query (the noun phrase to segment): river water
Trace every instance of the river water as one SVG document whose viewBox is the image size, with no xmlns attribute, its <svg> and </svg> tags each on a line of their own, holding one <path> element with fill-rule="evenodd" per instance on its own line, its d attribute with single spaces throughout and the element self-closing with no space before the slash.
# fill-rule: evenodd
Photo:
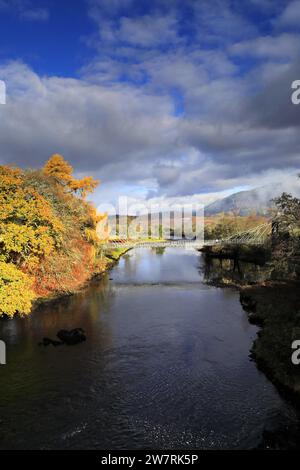
<svg viewBox="0 0 300 470">
<path fill-rule="evenodd" d="M 197 252 L 176 248 L 158 249 L 142 248 L 128 252 L 108 275 L 79 294 L 41 308 L 29 317 L 0 322 L 0 337 L 7 343 L 7 365 L 0 367 L 0 448 L 51 449 L 152 449 L 253 448 L 260 442 L 264 427 L 278 419 L 295 419 L 293 408 L 281 398 L 274 387 L 249 359 L 249 350 L 258 329 L 249 323 L 240 305 L 238 292 L 230 289 L 221 289 L 206 285 L 203 278 L 203 260 Z M 81 327 L 87 332 L 87 342 L 74 346 L 42 347 L 37 344 L 45 336 L 54 338 L 59 329 Z"/>
</svg>

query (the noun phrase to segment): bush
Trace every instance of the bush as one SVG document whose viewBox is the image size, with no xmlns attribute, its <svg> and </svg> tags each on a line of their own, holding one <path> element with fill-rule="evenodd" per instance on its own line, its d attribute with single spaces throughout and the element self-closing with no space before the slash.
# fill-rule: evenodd
<svg viewBox="0 0 300 470">
<path fill-rule="evenodd" d="M 89 279 L 98 267 L 96 256 L 101 237 L 97 232 L 97 224 L 106 217 L 98 213 L 93 205 L 85 200 L 86 195 L 94 190 L 98 182 L 87 176 L 81 180 L 75 180 L 72 175 L 72 168 L 60 155 L 54 155 L 42 170 L 23 170 L 0 165 L 0 313 L 11 317 L 16 313 L 26 314 L 30 312 L 32 300 L 36 297 L 46 297 L 76 290 Z"/>
<path fill-rule="evenodd" d="M 32 289 L 32 281 L 29 276 L 21 271 L 13 264 L 0 261 L 0 314 L 5 315 L 9 317 L 13 317 L 15 313 L 26 314 L 30 313 L 32 302 L 35 297 L 35 295 Z"/>
</svg>

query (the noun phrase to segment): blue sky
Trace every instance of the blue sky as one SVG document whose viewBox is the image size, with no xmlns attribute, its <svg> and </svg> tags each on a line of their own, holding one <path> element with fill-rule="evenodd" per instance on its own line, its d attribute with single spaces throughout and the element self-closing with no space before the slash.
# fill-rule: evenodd
<svg viewBox="0 0 300 470">
<path fill-rule="evenodd" d="M 300 0 L 239 0 L 152 0 L 0 0 L 0 78 L 7 83 L 7 104 L 0 107 L 0 140 L 1 144 L 0 163 L 14 163 L 25 166 L 40 166 L 51 153 L 60 152 L 72 163 L 79 174 L 89 173 L 102 180 L 102 185 L 95 195 L 96 201 L 114 201 L 117 196 L 126 194 L 151 200 L 182 200 L 208 202 L 237 190 L 284 180 L 290 185 L 299 167 L 300 137 L 300 108 L 290 103 L 290 82 L 300 78 Z"/>
<path fill-rule="evenodd" d="M 119 1 L 120 8 L 109 7 L 109 2 L 102 2 L 106 6 L 102 11 L 99 25 L 93 19 L 93 7 L 101 12 L 102 7 L 100 2 L 89 2 L 85 0 L 66 0 L 62 1 L 50 0 L 39 1 L 9 0 L 1 0 L 0 7 L 2 21 L 0 35 L 2 60 L 21 59 L 33 67 L 35 71 L 41 74 L 67 76 L 77 76 L 80 67 L 93 58 L 93 52 L 88 45 L 93 34 L 97 42 L 97 30 L 101 23 L 110 22 L 118 27 L 123 18 L 129 18 L 135 20 L 148 16 L 170 15 L 172 10 L 176 6 L 176 2 L 156 2 L 141 0 L 133 2 Z M 255 35 L 255 29 L 263 34 L 268 34 L 271 30 L 270 19 L 275 18 L 275 13 L 280 8 L 257 8 L 259 2 L 255 3 L 249 2 L 235 2 L 236 7 L 236 13 L 250 23 L 247 29 L 246 36 Z M 178 21 L 178 35 L 184 43 L 193 46 L 197 40 L 198 27 L 193 17 L 193 5 L 205 2 L 181 2 L 180 8 L 176 10 Z M 225 50 L 224 37 L 209 38 L 209 32 L 214 29 L 207 25 L 201 46 L 208 50 L 213 49 Z M 161 53 L 175 47 L 171 39 L 158 48 Z M 238 60 L 238 64 L 243 65 L 243 72 L 248 69 L 251 64 L 249 60 L 244 61 Z M 230 25 L 224 28 L 228 36 L 227 40 L 231 42 L 232 31 L 228 31 Z M 245 31 L 239 30 L 237 37 L 245 38 Z M 127 46 L 126 38 L 119 41 L 119 46 Z M 115 57 L 114 51 L 110 50 L 108 54 L 111 58 Z M 151 44 L 143 44 L 146 49 L 151 50 Z M 220 1 L 220 11 L 222 6 Z"/>
</svg>

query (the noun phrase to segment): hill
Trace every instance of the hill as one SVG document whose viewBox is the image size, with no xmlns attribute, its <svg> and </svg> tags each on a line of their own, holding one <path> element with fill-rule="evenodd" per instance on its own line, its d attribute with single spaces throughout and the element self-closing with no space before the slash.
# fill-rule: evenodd
<svg viewBox="0 0 300 470">
<path fill-rule="evenodd" d="M 278 197 L 284 192 L 292 193 L 296 197 L 300 197 L 300 190 L 299 183 L 291 186 L 286 183 L 280 183 L 273 185 L 268 185 L 263 187 L 259 187 L 251 190 L 238 192 L 222 199 L 214 202 L 205 207 L 205 216 L 211 216 L 220 213 L 235 213 L 242 216 L 254 213 L 258 215 L 267 215 L 270 210 L 274 207 L 272 200 L 273 198 Z"/>
</svg>

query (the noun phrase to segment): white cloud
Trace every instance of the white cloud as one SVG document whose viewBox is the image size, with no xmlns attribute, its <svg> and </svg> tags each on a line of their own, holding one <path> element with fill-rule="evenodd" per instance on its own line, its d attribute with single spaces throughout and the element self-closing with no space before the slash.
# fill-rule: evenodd
<svg viewBox="0 0 300 470">
<path fill-rule="evenodd" d="M 96 84 L 85 78 L 75 79 L 52 77 L 40 77 L 24 64 L 15 61 L 0 68 L 0 75 L 7 83 L 7 104 L 0 108 L 0 135 L 1 147 L 0 162 L 5 163 L 11 162 L 25 166 L 39 166 L 54 152 L 62 153 L 71 162 L 78 172 L 90 173 L 104 181 L 104 187 L 110 187 L 110 198 L 114 188 L 115 195 L 129 192 L 132 196 L 141 194 L 145 197 L 189 197 L 200 192 L 210 197 L 211 193 L 227 191 L 236 186 L 251 184 L 257 177 L 270 169 L 287 169 L 297 167 L 300 153 L 298 126 L 279 129 L 272 126 L 268 128 L 251 124 L 247 115 L 243 116 L 243 96 L 240 90 L 237 95 L 241 103 L 240 113 L 236 116 L 230 112 L 226 113 L 226 109 L 230 109 L 232 96 L 220 103 L 225 91 L 234 89 L 235 83 L 234 79 L 225 86 L 216 87 L 214 82 L 205 86 L 201 95 L 205 114 L 200 118 L 201 110 L 195 110 L 184 117 L 174 118 L 172 98 L 168 95 L 151 93 L 148 88 L 141 88 L 119 83 L 114 85 Z M 105 192 L 100 191 L 96 197 L 105 197 Z M 219 113 L 219 120 L 215 117 Z"/>
<path fill-rule="evenodd" d="M 288 4 L 279 17 L 278 16 L 274 22 L 275 25 L 282 27 L 295 27 L 299 28 L 300 22 L 300 1 L 298 0 L 294 0 Z"/>
<path fill-rule="evenodd" d="M 264 36 L 234 44 L 229 49 L 232 54 L 240 56 L 250 56 L 265 59 L 265 58 L 270 59 L 290 61 L 292 59 L 299 57 L 300 49 L 300 36 L 296 34 L 284 33 L 278 36 Z"/>
<path fill-rule="evenodd" d="M 124 41 L 134 45 L 145 47 L 150 47 L 152 48 L 156 46 L 162 45 L 171 41 L 174 46 L 174 42 L 178 43 L 179 39 L 177 33 L 177 19 L 172 15 L 163 16 L 159 15 L 146 15 L 136 19 L 125 17 L 121 18 L 119 31 L 116 33 L 118 40 Z"/>
<path fill-rule="evenodd" d="M 7 86 L 7 105 L 0 108 L 0 137 L 1 145 L 0 162 L 12 162 L 25 166 L 39 166 L 54 152 L 62 153 L 71 162 L 78 172 L 92 174 L 105 182 L 95 194 L 96 200 L 110 200 L 119 194 L 128 194 L 132 197 L 197 200 L 210 201 L 237 188 L 260 184 L 268 177 L 272 182 L 281 173 L 294 171 L 300 165 L 299 114 L 295 106 L 291 108 L 289 84 L 299 71 L 293 65 L 300 48 L 299 35 L 286 33 L 275 36 L 259 36 L 256 28 L 241 16 L 231 11 L 229 2 L 220 10 L 221 2 L 188 3 L 195 13 L 194 41 L 187 42 L 178 33 L 179 19 L 175 8 L 136 17 L 126 16 L 122 1 L 93 0 L 90 14 L 95 19 L 100 32 L 93 40 L 95 58 L 81 70 L 77 79 L 51 76 L 40 76 L 24 63 L 14 62 L 0 66 L 0 79 L 5 79 Z M 239 59 L 262 59 L 244 74 L 239 67 Z M 116 21 L 113 14 L 121 9 L 122 13 Z M 219 46 L 211 47 L 217 40 Z M 265 8 L 271 8 L 267 0 Z"/>
</svg>

